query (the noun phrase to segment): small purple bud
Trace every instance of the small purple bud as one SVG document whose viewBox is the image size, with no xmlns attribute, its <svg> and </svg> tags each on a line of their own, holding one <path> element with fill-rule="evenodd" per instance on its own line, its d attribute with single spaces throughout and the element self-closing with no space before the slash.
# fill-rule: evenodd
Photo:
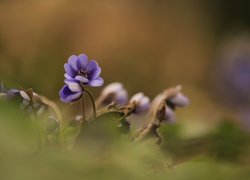
<svg viewBox="0 0 250 180">
<path fill-rule="evenodd" d="M 174 111 L 170 108 L 166 106 L 165 109 L 165 115 L 163 119 L 162 118 L 162 122 L 169 123 L 174 123 L 176 120 L 176 115 Z"/>
<path fill-rule="evenodd" d="M 130 99 L 130 103 L 136 102 L 134 103 L 136 104 L 135 113 L 141 114 L 139 113 L 144 113 L 148 111 L 150 107 L 150 99 L 141 92 L 138 93 L 137 93 Z"/>
<path fill-rule="evenodd" d="M 180 92 L 179 91 L 176 95 L 170 98 L 169 97 L 169 101 L 171 101 L 171 103 L 172 103 L 176 106 L 180 107 L 184 107 L 188 105 L 189 105 L 190 102 L 189 99 Z"/>
<path fill-rule="evenodd" d="M 102 100 L 102 102 L 101 103 L 106 105 L 111 103 L 114 102 L 120 105 L 126 105 L 128 102 L 128 96 L 127 92 L 124 88 L 122 84 L 118 82 L 114 82 L 106 86 L 103 90 L 100 97 Z"/>
<path fill-rule="evenodd" d="M 6 97 L 11 99 L 12 98 L 20 97 L 20 91 L 16 89 L 11 89 L 7 91 L 6 96 Z"/>
</svg>

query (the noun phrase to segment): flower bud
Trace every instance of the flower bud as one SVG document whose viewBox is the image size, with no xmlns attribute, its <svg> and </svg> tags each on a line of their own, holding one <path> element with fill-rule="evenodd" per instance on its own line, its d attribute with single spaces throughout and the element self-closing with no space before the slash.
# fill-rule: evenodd
<svg viewBox="0 0 250 180">
<path fill-rule="evenodd" d="M 147 112 L 149 110 L 150 106 L 150 100 L 146 95 L 145 97 L 144 93 L 140 92 L 141 93 L 137 93 L 130 99 L 130 103 L 133 103 L 134 102 L 136 106 L 135 111 L 135 113 L 139 113 L 138 114 Z"/>
<path fill-rule="evenodd" d="M 159 121 L 159 123 L 163 122 L 164 123 L 172 123 L 176 121 L 176 116 L 174 110 L 169 107 L 166 103 L 167 102 L 162 102 L 158 107 L 156 111 L 156 117 Z"/>
<path fill-rule="evenodd" d="M 171 123 L 175 122 L 176 120 L 176 115 L 174 111 L 170 108 L 169 107 L 165 107 L 165 115 L 163 119 L 162 118 L 162 122 Z"/>
<path fill-rule="evenodd" d="M 177 93 L 177 94 L 172 97 L 171 97 L 166 101 L 170 101 L 173 105 L 180 107 L 184 107 L 188 105 L 189 105 L 190 101 L 189 103 L 189 99 L 180 92 Z"/>
<path fill-rule="evenodd" d="M 116 83 L 112 83 L 106 86 L 103 90 L 100 97 L 97 99 L 99 100 L 98 104 L 107 105 L 113 102 L 114 102 L 120 105 L 126 105 L 128 101 L 128 96 L 127 92 L 124 88 L 122 84 L 118 82 L 114 82 Z"/>
<path fill-rule="evenodd" d="M 10 98 L 15 97 L 20 95 L 19 91 L 20 93 L 20 91 L 16 89 L 11 89 L 7 91 L 7 97 Z"/>
<path fill-rule="evenodd" d="M 182 87 L 180 85 L 175 87 L 167 89 L 155 97 L 152 103 L 151 114 L 153 114 L 159 122 L 158 123 L 164 122 L 167 123 L 171 123 L 176 121 L 176 117 L 175 113 L 176 107 L 184 107 L 188 105 L 189 103 L 189 99 L 185 96 L 183 95 L 181 91 Z"/>
<path fill-rule="evenodd" d="M 31 100 L 30 97 L 25 91 L 21 90 L 20 93 L 20 94 L 24 100 L 29 101 Z"/>
</svg>

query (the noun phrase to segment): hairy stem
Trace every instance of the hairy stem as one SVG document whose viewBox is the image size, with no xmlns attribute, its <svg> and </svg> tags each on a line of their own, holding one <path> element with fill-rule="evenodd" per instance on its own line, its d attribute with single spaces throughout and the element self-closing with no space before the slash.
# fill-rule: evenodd
<svg viewBox="0 0 250 180">
<path fill-rule="evenodd" d="M 85 123 L 86 122 L 85 109 L 85 101 L 83 97 L 81 99 L 82 115 L 82 119 L 83 117 L 82 123 Z"/>
<path fill-rule="evenodd" d="M 93 112 L 93 117 L 96 118 L 96 108 L 94 99 L 92 95 L 88 90 L 84 89 L 86 93 L 87 93 L 90 98 L 92 104 Z"/>
</svg>

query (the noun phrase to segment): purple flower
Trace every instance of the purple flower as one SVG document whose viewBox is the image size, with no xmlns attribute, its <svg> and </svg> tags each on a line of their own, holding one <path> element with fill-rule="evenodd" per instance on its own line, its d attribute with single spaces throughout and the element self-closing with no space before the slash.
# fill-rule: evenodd
<svg viewBox="0 0 250 180">
<path fill-rule="evenodd" d="M 68 61 L 69 62 L 64 64 L 64 68 L 66 72 L 64 76 L 66 77 L 65 81 L 66 85 L 60 90 L 59 94 L 62 101 L 67 103 L 71 102 L 75 102 L 81 98 L 84 91 L 84 86 L 88 86 L 97 87 L 102 86 L 104 82 L 102 78 L 99 76 L 101 72 L 101 68 L 99 66 L 96 61 L 92 60 L 88 61 L 88 57 L 84 54 L 78 55 L 80 56 L 73 55 L 69 57 Z"/>
<path fill-rule="evenodd" d="M 6 97 L 10 99 L 13 98 L 21 96 L 20 94 L 20 90 L 16 89 L 12 89 L 8 90 L 5 94 Z"/>
<path fill-rule="evenodd" d="M 175 112 L 176 107 L 184 107 L 189 105 L 190 103 L 189 99 L 181 92 L 182 88 L 179 84 L 178 86 L 171 88 L 167 89 L 155 97 L 153 101 L 152 102 L 152 112 L 156 112 L 157 119 L 161 122 L 166 123 L 172 123 L 176 121 L 176 117 Z"/>
<path fill-rule="evenodd" d="M 136 105 L 135 112 L 137 114 L 145 113 L 149 110 L 150 106 L 150 99 L 141 92 L 140 92 L 138 93 L 137 93 L 133 96 L 131 97 L 130 102 L 133 103 L 133 101 Z"/>
<path fill-rule="evenodd" d="M 20 90 L 12 88 L 13 89 L 6 90 L 6 92 L 4 93 L 0 93 L 0 98 L 4 98 L 5 100 L 9 100 L 13 102 L 15 102 L 19 104 L 20 102 L 20 108 L 23 109 L 24 109 L 29 106 L 31 101 L 31 97 L 28 92 L 24 90 Z M 35 95 L 34 91 L 33 93 L 32 91 L 33 95 L 31 96 Z"/>
<path fill-rule="evenodd" d="M 128 102 L 128 94 L 126 90 L 121 83 L 117 82 L 115 82 L 108 85 L 103 89 L 101 94 L 99 98 L 97 100 L 97 104 L 100 105 L 107 105 L 113 102 L 118 104 L 121 105 L 126 105 Z"/>
<path fill-rule="evenodd" d="M 176 120 L 176 115 L 174 111 L 174 109 L 173 111 L 170 107 L 166 106 L 165 109 L 164 115 L 161 120 L 163 123 L 174 123 Z"/>
<path fill-rule="evenodd" d="M 189 105 L 190 103 L 189 99 L 185 96 L 184 96 L 182 92 L 179 92 L 177 93 L 173 96 L 166 100 L 166 103 L 170 106 L 174 106 L 175 109 L 175 106 L 180 107 L 184 107 Z"/>
</svg>

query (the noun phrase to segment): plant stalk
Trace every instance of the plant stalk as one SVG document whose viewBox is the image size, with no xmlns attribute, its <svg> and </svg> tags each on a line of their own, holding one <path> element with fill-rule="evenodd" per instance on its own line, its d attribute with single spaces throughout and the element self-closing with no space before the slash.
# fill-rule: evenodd
<svg viewBox="0 0 250 180">
<path fill-rule="evenodd" d="M 92 104 L 93 112 L 93 117 L 96 118 L 96 108 L 94 99 L 91 93 L 86 89 L 84 89 L 86 93 L 87 93 L 90 98 Z"/>
<path fill-rule="evenodd" d="M 83 117 L 82 123 L 88 122 L 86 121 L 85 108 L 85 101 L 83 97 L 81 99 L 82 115 L 82 119 Z"/>
</svg>

